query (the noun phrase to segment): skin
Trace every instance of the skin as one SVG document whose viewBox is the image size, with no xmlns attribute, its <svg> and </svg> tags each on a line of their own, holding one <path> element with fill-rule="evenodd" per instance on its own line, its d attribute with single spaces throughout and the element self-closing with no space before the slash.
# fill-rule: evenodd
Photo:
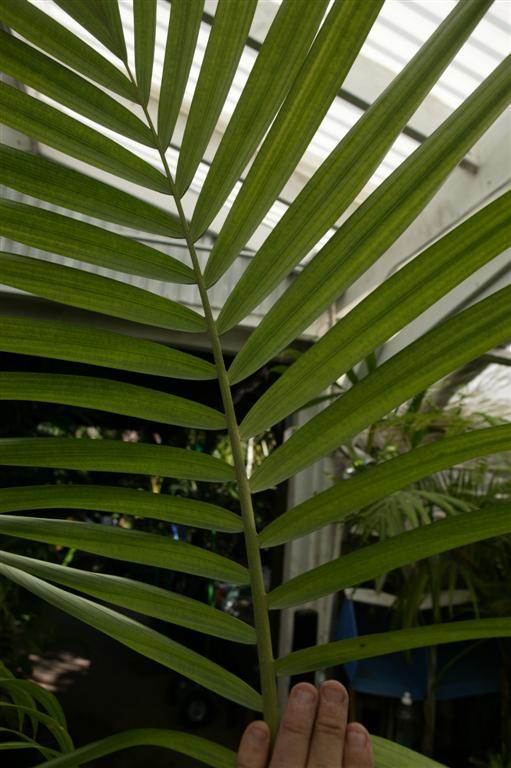
<svg viewBox="0 0 511 768">
<path fill-rule="evenodd" d="M 331 680 L 323 683 L 319 691 L 309 683 L 299 683 L 292 688 L 270 760 L 270 734 L 268 726 L 262 720 L 251 723 L 244 732 L 237 756 L 236 768 L 374 768 L 374 761 L 369 734 L 363 726 L 357 723 L 347 723 L 348 711 L 348 695 L 345 688 L 336 681 Z"/>
</svg>

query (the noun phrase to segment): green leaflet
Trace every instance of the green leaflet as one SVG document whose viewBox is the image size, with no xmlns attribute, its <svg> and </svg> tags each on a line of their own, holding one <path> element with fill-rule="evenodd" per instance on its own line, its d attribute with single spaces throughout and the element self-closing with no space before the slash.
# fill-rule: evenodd
<svg viewBox="0 0 511 768">
<path fill-rule="evenodd" d="M 41 753 L 45 754 L 49 757 L 59 753 L 55 750 L 49 750 L 41 748 L 33 741 L 20 732 L 12 729 L 8 729 L 0 728 L 0 732 L 13 734 L 17 735 L 21 738 L 26 739 L 26 741 L 4 741 L 0 742 L 0 751 L 12 750 L 29 749 L 33 748 L 36 749 L 40 749 Z"/>
<path fill-rule="evenodd" d="M 49 299 L 56 302 L 115 317 L 162 328 L 191 332 L 204 332 L 206 328 L 205 319 L 199 314 L 185 306 L 159 295 L 125 283 L 85 271 L 42 260 L 0 251 L 0 283 Z"/>
<path fill-rule="evenodd" d="M 23 354 L 48 357 L 149 374 L 174 378 L 195 379 L 213 379 L 217 375 L 214 366 L 210 363 L 187 353 L 167 347 L 162 344 L 138 339 L 121 334 L 92 327 L 73 325 L 66 322 L 56 322 L 29 318 L 0 316 L 0 350 Z"/>
<path fill-rule="evenodd" d="M 211 285 L 236 257 L 294 169 L 349 69 L 383 1 L 332 0 L 333 10 L 304 59 L 326 1 L 284 0 L 220 147 L 192 221 L 190 242 L 213 218 L 251 158 L 257 155 L 208 267 L 207 280 Z M 395 293 L 382 293 L 364 306 L 374 312 L 365 324 L 357 314 L 350 317 L 351 342 L 343 335 L 343 357 L 329 335 L 331 362 L 325 345 L 316 347 L 324 357 L 303 376 L 317 395 L 322 379 L 333 380 L 352 358 L 367 359 L 368 382 L 357 383 L 342 407 L 337 400 L 322 421 L 312 422 L 254 475 L 254 489 L 319 456 L 333 444 L 336 419 L 347 435 L 380 408 L 383 413 L 413 388 L 503 336 L 509 291 L 469 311 L 458 324 L 443 324 L 444 337 L 428 337 L 439 359 L 418 344 L 379 370 L 371 365 L 371 323 L 387 338 L 414 316 L 412 293 L 422 278 L 430 303 L 465 278 L 445 246 L 434 252 L 437 269 L 391 285 Z M 386 191 L 389 209 L 375 195 L 359 218 L 343 224 L 343 232 L 298 279 L 298 293 L 288 292 L 263 324 L 232 369 L 232 381 L 237 381 L 281 344 L 297 325 L 315 316 L 394 242 L 427 202 L 466 146 L 496 117 L 506 98 L 502 66 L 463 114 L 460 110 L 439 139 Z M 416 107 L 462 38 L 488 6 L 489 0 L 463 0 L 435 36 L 437 49 L 427 46 L 413 79 L 408 68 L 374 109 L 369 111 L 344 145 L 344 160 L 335 152 L 261 251 L 275 258 L 250 269 L 218 323 L 222 332 L 262 299 L 297 262 L 309 239 L 313 245 L 354 195 L 399 128 Z M 243 682 L 198 655 L 118 613 L 72 593 L 75 589 L 169 620 L 223 637 L 238 635 L 251 643 L 255 633 L 203 606 L 200 617 L 192 603 L 147 585 L 20 559 L 10 553 L 0 557 L 1 573 L 143 654 L 246 706 L 260 709 L 262 696 Z M 83 86 L 72 70 L 126 98 L 148 103 L 154 54 L 155 0 L 134 0 L 136 88 L 119 70 L 37 8 L 38 0 L 0 0 L 0 18 L 14 30 L 17 23 L 32 45 L 63 61 L 63 69 L 38 55 L 41 66 L 28 71 L 18 55 L 17 76 L 46 88 L 45 95 L 84 115 L 85 122 L 100 116 L 94 85 Z M 0 319 L 0 350 L 83 362 L 123 370 L 173 377 L 215 379 L 215 367 L 204 359 L 164 347 L 166 333 L 159 345 L 96 329 L 24 318 Z M 16 163 L 16 150 L 6 150 L 7 183 L 27 194 L 134 230 L 174 236 L 185 234 L 176 218 L 131 196 L 43 158 L 28 157 Z M 99 378 L 0 373 L 0 398 L 38 397 L 79 407 L 105 407 L 131 417 L 224 427 L 224 415 L 166 394 Z M 189 184 L 211 136 L 240 55 L 255 0 L 221 0 L 185 134 L 176 187 L 182 193 Z M 26 455 L 35 466 L 63 459 L 93 471 L 176 472 L 187 478 L 200 474 L 234 480 L 233 467 L 180 449 L 99 441 L 48 440 L 44 443 L 22 439 L 0 444 L 8 462 Z M 212 505 L 112 487 L 0 489 L 0 510 L 90 508 L 239 531 L 241 518 Z M 106 145 L 100 131 L 85 142 L 73 129 L 78 123 L 42 105 L 34 116 L 29 103 L 1 88 L 9 103 L 11 118 L 37 140 L 79 158 L 116 175 L 114 182 L 126 189 L 125 178 L 169 195 L 174 186 L 148 163 L 140 164 L 136 151 L 120 156 L 114 143 Z M 145 322 L 176 327 L 162 312 L 170 306 L 146 294 L 121 291 L 109 302 L 105 288 L 117 286 L 50 265 L 44 287 L 41 266 L 8 254 L 3 275 L 23 290 L 33 288 L 53 300 L 68 290 L 73 304 Z M 168 146 L 183 97 L 201 22 L 204 0 L 171 0 L 171 15 L 158 118 L 158 150 Z M 237 463 L 248 553 L 255 571 L 254 588 L 265 715 L 275 724 L 274 665 L 266 623 L 267 601 L 258 576 L 260 562 L 233 406 L 215 327 L 210 333 Z M 220 768 L 233 768 L 234 753 L 190 736 L 146 729 L 113 737 L 53 760 L 49 750 L 41 752 L 51 768 L 88 763 L 132 744 L 158 744 Z M 0 530 L 78 537 L 80 543 L 126 552 L 169 567 L 168 542 L 136 538 L 128 530 L 123 537 L 62 520 L 38 520 L 28 511 L 26 519 L 0 514 Z M 76 253 L 74 258 L 127 273 L 122 240 L 94 240 L 93 232 L 53 218 L 35 219 L 28 214 L 22 225 L 18 218 L 20 240 L 37 236 L 55 253 L 52 242 Z M 423 466 L 503 444 L 504 428 L 434 452 L 415 452 L 377 475 L 373 485 L 353 485 L 335 511 L 425 470 Z M 56 0 L 122 60 L 127 58 L 118 0 Z M 287 379 L 243 425 L 247 434 L 293 410 L 304 393 L 299 381 L 301 362 L 294 370 L 296 387 Z M 136 243 L 132 272 L 167 281 L 173 270 L 178 281 L 196 283 L 192 270 Z M 477 269 L 501 243 L 496 230 L 485 231 L 481 231 L 456 252 L 464 269 Z M 375 748 L 379 768 L 432 767 L 433 762 L 376 739 Z M 246 581 L 248 571 L 226 560 L 204 561 L 205 552 L 172 547 L 173 554 L 197 568 L 236 568 Z M 308 525 L 322 525 L 334 507 L 334 494 L 305 509 Z M 281 530 L 270 527 L 259 540 L 297 533 L 298 517 L 295 511 Z M 105 95 L 101 109 L 104 126 L 122 118 Z M 442 263 L 452 287 L 439 286 Z M 293 219 L 301 205 L 300 218 L 315 218 L 313 226 Z M 378 549 L 380 568 L 392 556 Z M 124 134 L 141 129 L 134 117 Z M 208 299 L 201 284 L 205 315 L 209 317 Z M 54 579 L 71 593 L 45 582 Z M 382 313 L 383 298 L 392 299 Z M 492 635 L 504 631 L 493 624 Z"/>
<path fill-rule="evenodd" d="M 36 702 L 40 704 L 61 728 L 68 729 L 64 712 L 57 698 L 47 691 L 46 689 L 30 680 L 20 680 L 10 676 L 5 680 L 5 667 L 0 669 L 0 689 L 6 690 L 9 694 L 12 700 L 17 703 L 17 699 L 21 696 L 22 700 L 28 700 L 28 706 L 36 707 Z M 4 555 L 7 553 L 0 553 Z"/>
<path fill-rule="evenodd" d="M 16 688 L 11 688 L 10 697 L 13 702 L 22 706 L 34 707 L 36 705 L 33 697 L 25 690 L 14 687 Z M 5 687 L 5 684 L 17 681 L 14 676 L 0 659 L 0 689 Z M 19 711 L 18 718 L 18 727 L 21 732 L 23 730 L 25 719 L 25 715 Z M 37 724 L 32 721 L 32 730 L 35 735 L 37 731 Z"/>
<path fill-rule="evenodd" d="M 406 564 L 455 548 L 511 532 L 511 503 L 502 503 L 479 511 L 462 513 L 422 527 L 411 530 L 343 556 L 298 576 L 274 589 L 269 596 L 269 607 L 275 609 L 300 604 L 383 575 Z"/>
<path fill-rule="evenodd" d="M 212 579 L 244 584 L 248 582 L 248 574 L 247 569 L 235 562 L 215 553 L 181 541 L 174 541 L 170 536 L 164 536 L 93 523 L 4 515 L 0 516 L 0 532 L 5 535 L 78 549 L 87 552 L 109 558 L 182 572 Z"/>
<path fill-rule="evenodd" d="M 0 30 L 0 69 L 6 74 L 18 81 L 46 95 L 78 113 L 125 136 L 147 145 L 152 145 L 152 136 L 149 128 L 131 112 L 94 85 L 71 70 L 10 34 Z"/>
<path fill-rule="evenodd" d="M 0 573 L 60 609 L 115 639 L 139 653 L 189 678 L 224 697 L 255 710 L 260 709 L 260 695 L 243 681 L 231 673 L 200 655 L 124 615 L 89 600 L 67 592 L 10 566 L 0 564 Z M 84 759 L 83 752 L 79 759 Z M 69 764 L 76 765 L 76 761 Z"/>
<path fill-rule="evenodd" d="M 233 114 L 224 132 L 196 204 L 192 219 L 191 228 L 195 237 L 203 233 L 215 217 L 258 146 L 299 71 L 323 16 L 327 4 L 326 0 L 318 0 L 312 3 L 308 0 L 284 0 L 265 38 Z"/>
<path fill-rule="evenodd" d="M 104 45 L 123 61 L 127 61 L 127 55 L 118 3 L 104 0 L 55 0 L 59 6 Z"/>
<path fill-rule="evenodd" d="M 38 748 L 33 741 L 20 732 L 9 729 L 0 728 L 0 732 L 15 734 L 28 741 L 4 741 L 0 742 L 0 751 L 27 749 L 34 748 L 34 749 Z M 57 750 L 44 750 L 41 748 L 40 750 L 42 754 L 46 753 L 48 757 L 58 754 Z"/>
<path fill-rule="evenodd" d="M 161 747 L 193 758 L 213 768 L 233 768 L 235 757 L 234 752 L 222 746 L 198 736 L 176 731 L 152 729 L 135 729 L 107 737 L 101 740 L 79 748 L 73 753 L 52 759 L 40 764 L 35 768 L 72 768 L 76 766 L 130 747 L 141 746 Z M 425 763 L 423 768 L 430 768 Z"/>
<path fill-rule="evenodd" d="M 0 372 L 0 400 L 8 400 L 50 402 L 97 409 L 162 423 L 206 429 L 226 429 L 225 415 L 214 409 L 199 403 L 177 396 L 120 381 L 76 375 L 33 373 Z"/>
<path fill-rule="evenodd" d="M 0 82 L 0 107 L 3 121 L 7 126 L 79 160 L 99 168 L 127 180 L 162 193 L 169 193 L 168 183 L 165 177 L 155 168 L 115 142 L 77 120 L 11 86 Z"/>
<path fill-rule="evenodd" d="M 259 535 L 260 547 L 275 546 L 319 529 L 325 525 L 342 520 L 352 511 L 362 508 L 406 486 L 443 469 L 477 457 L 511 449 L 511 424 L 477 430 L 454 437 L 446 438 L 418 448 L 375 467 L 370 467 L 367 471 L 348 480 L 338 482 L 332 487 L 314 496 L 283 514 L 267 526 Z"/>
<path fill-rule="evenodd" d="M 142 105 L 147 105 L 150 97 L 155 42 L 156 24 L 156 0 L 133 0 L 135 47 L 135 57 L 136 79 Z"/>
<path fill-rule="evenodd" d="M 377 768 L 447 768 L 447 767 L 425 756 L 400 745 L 383 738 L 377 736 L 371 735 L 372 746 Z"/>
<path fill-rule="evenodd" d="M 177 194 L 182 196 L 188 188 L 202 159 L 210 138 L 216 125 L 236 72 L 256 8 L 257 0 L 219 0 L 188 116 L 180 150 L 175 183 Z"/>
<path fill-rule="evenodd" d="M 269 457 L 264 464 L 257 468 L 250 481 L 253 491 L 262 490 L 279 482 L 325 455 L 402 403 L 452 371 L 510 337 L 511 325 L 510 305 L 511 287 L 507 287 L 438 325 L 387 361 L 301 428 Z"/>
<path fill-rule="evenodd" d="M 75 35 L 27 0 L 0 0 L 0 17 L 5 25 L 15 30 L 22 36 L 67 65 L 131 101 L 136 97 L 133 86 L 123 73 L 101 55 Z"/>
<path fill-rule="evenodd" d="M 0 201 L 0 233 L 7 238 L 21 242 L 29 246 L 114 270 L 139 275 L 153 279 L 183 283 L 194 283 L 194 275 L 189 267 L 159 251 L 135 240 L 88 223 L 34 206 L 7 200 Z"/>
<path fill-rule="evenodd" d="M 379 286 L 300 357 L 294 363 L 260 398 L 243 421 L 240 428 L 243 434 L 256 434 L 278 422 L 319 394 L 326 387 L 401 329 L 463 280 L 511 245 L 511 229 L 509 225 L 509 211 L 511 207 L 511 193 L 506 193 L 437 241 Z"/>
<path fill-rule="evenodd" d="M 234 260 L 261 221 L 295 168 L 331 104 L 356 57 L 382 5 L 382 0 L 369 0 L 363 3 L 347 3 L 336 0 L 320 30 L 304 63 L 294 82 L 251 167 L 216 241 L 204 274 L 208 287 L 216 282 Z"/>
<path fill-rule="evenodd" d="M 125 472 L 139 474 L 148 474 L 210 482 L 221 482 L 233 480 L 235 476 L 233 468 L 226 462 L 204 453 L 180 448 L 140 443 L 132 443 L 115 440 L 99 440 L 67 438 L 37 438 L 0 438 L 0 465 L 21 466 L 56 467 L 104 472 Z"/>
<path fill-rule="evenodd" d="M 0 742 L 0 750 L 25 749 L 36 749 L 47 761 L 60 754 L 57 750 L 47 748 L 42 746 L 22 732 L 12 729 L 0 727 L 0 733 L 16 736 L 18 740 L 14 741 L 4 741 Z"/>
<path fill-rule="evenodd" d="M 0 750 L 25 749 L 36 749 L 47 761 L 59 754 L 58 750 L 43 747 L 34 740 L 22 732 L 14 729 L 0 727 L 0 733 L 12 735 L 18 738 L 16 741 L 8 741 L 8 740 L 0 742 Z M 19 716 L 23 716 L 21 712 Z"/>
<path fill-rule="evenodd" d="M 457 5 L 410 62 L 342 140 L 317 171 L 267 238 L 229 296 L 219 318 L 219 327 L 224 331 L 235 325 L 261 302 L 301 260 L 339 218 L 360 191 L 443 70 L 459 49 L 490 5 L 492 0 L 469 0 Z"/>
<path fill-rule="evenodd" d="M 51 733 L 54 737 L 61 752 L 68 753 L 74 749 L 73 743 L 69 735 L 65 729 L 49 715 L 40 711 L 35 707 L 28 707 L 21 705 L 0 700 L 0 708 L 16 710 L 18 714 L 29 716 L 34 723 L 41 724 L 45 726 Z"/>
<path fill-rule="evenodd" d="M 127 57 L 124 35 L 120 13 L 120 7 L 118 2 L 104 2 L 104 0 L 94 0 L 94 4 L 97 10 L 96 12 L 98 16 L 105 20 L 105 25 L 109 32 L 113 42 L 119 53 L 120 58 L 125 61 Z M 83 7 L 91 8 L 90 0 L 78 0 Z M 75 2 L 77 0 L 65 0 L 66 3 Z"/>
<path fill-rule="evenodd" d="M 0 552 L 0 562 L 17 568 L 32 575 L 82 592 L 88 595 L 121 607 L 174 624 L 187 627 L 206 634 L 246 644 L 255 644 L 255 631 L 250 625 L 228 614 L 192 598 L 144 583 L 121 577 L 84 571 L 6 552 Z"/>
<path fill-rule="evenodd" d="M 277 674 L 292 674 L 334 666 L 354 660 L 358 660 L 416 648 L 432 646 L 466 640 L 476 640 L 497 637 L 511 637 L 511 617 L 452 622 L 361 636 L 351 639 L 343 640 L 316 647 L 298 651 L 275 661 Z"/>
<path fill-rule="evenodd" d="M 0 751 L 28 749 L 34 748 L 35 749 L 40 749 L 42 754 L 46 754 L 48 758 L 59 753 L 55 750 L 45 750 L 37 745 L 30 739 L 20 732 L 9 729 L 0 728 L 0 732 L 13 734 L 17 735 L 21 738 L 26 739 L 26 741 L 4 741 L 0 742 Z"/>
<path fill-rule="evenodd" d="M 162 149 L 166 150 L 170 143 L 185 90 L 197 42 L 204 6 L 204 0 L 172 0 L 171 10 L 163 69 L 158 110 L 158 136 Z"/>
<path fill-rule="evenodd" d="M 267 314 L 239 352 L 230 370 L 231 379 L 237 381 L 247 376 L 283 349 L 384 253 L 416 217 L 466 152 L 493 122 L 511 100 L 511 56 L 509 56 L 445 122 L 370 195 L 296 278 L 291 285 Z"/>
<path fill-rule="evenodd" d="M 131 515 L 141 518 L 148 518 L 182 524 L 188 526 L 235 533 L 242 531 L 241 518 L 236 514 L 217 505 L 192 499 L 119 487 L 67 484 L 39 485 L 20 487 L 12 487 L 0 489 L 0 513 L 48 509 L 76 509 L 107 512 L 123 515 Z"/>
<path fill-rule="evenodd" d="M 175 217 L 156 207 L 123 191 L 46 158 L 18 150 L 0 144 L 0 166 L 2 170 L 2 184 L 23 193 L 78 212 L 124 226 L 166 236 L 183 237 L 181 225 Z M 192 270 L 171 257 L 167 257 L 167 269 L 158 259 L 158 251 L 153 251 L 151 258 L 152 266 L 147 276 L 190 283 L 195 281 Z M 127 272 L 127 266 L 122 270 L 119 263 L 114 267 Z M 75 219 L 72 225 L 78 229 L 79 225 Z"/>
</svg>

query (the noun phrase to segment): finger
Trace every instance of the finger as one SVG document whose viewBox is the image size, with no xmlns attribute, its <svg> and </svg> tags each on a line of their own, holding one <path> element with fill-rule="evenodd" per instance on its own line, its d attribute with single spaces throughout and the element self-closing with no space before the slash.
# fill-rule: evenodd
<svg viewBox="0 0 511 768">
<path fill-rule="evenodd" d="M 371 742 L 368 732 L 363 726 L 357 723 L 352 723 L 347 726 L 345 745 L 343 768 L 374 768 L 374 760 Z"/>
<path fill-rule="evenodd" d="M 236 768 L 266 768 L 268 758 L 270 739 L 270 733 L 269 728 L 265 722 L 261 721 L 257 721 L 250 724 L 246 729 L 242 737 L 236 761 Z"/>
<path fill-rule="evenodd" d="M 285 711 L 282 719 L 271 761 L 270 768 L 306 768 L 311 736 L 316 712 L 318 695 L 315 687 L 307 683 L 299 683 L 293 688 Z"/>
<path fill-rule="evenodd" d="M 347 720 L 348 696 L 345 688 L 338 681 L 330 680 L 322 684 L 320 691 L 320 701 L 313 733 L 309 758 L 308 768 L 343 768 L 343 752 Z"/>
</svg>

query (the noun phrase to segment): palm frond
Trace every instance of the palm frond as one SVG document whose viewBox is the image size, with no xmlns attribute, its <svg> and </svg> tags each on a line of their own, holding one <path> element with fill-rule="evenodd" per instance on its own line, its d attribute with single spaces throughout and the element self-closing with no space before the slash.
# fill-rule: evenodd
<svg viewBox="0 0 511 768">
<path fill-rule="evenodd" d="M 75 323 L 16 314 L 0 317 L 0 351 L 109 368 L 109 376 L 11 371 L 0 374 L 0 400 L 54 403 L 204 430 L 227 430 L 233 464 L 201 451 L 111 439 L 9 437 L 0 440 L 0 465 L 117 473 L 234 485 L 241 515 L 208 502 L 103 485 L 38 485 L 0 490 L 0 532 L 9 538 L 58 544 L 130 563 L 146 564 L 251 586 L 254 626 L 183 596 L 135 580 L 77 570 L 8 551 L 0 552 L 0 575 L 127 646 L 238 704 L 261 711 L 274 732 L 278 726 L 276 676 L 430 644 L 511 634 L 509 618 L 491 618 L 408 629 L 306 649 L 274 661 L 268 609 L 301 604 L 437 553 L 511 533 L 508 501 L 475 510 L 467 494 L 458 502 L 425 482 L 426 476 L 472 458 L 499 452 L 510 445 L 510 424 L 491 426 L 424 446 L 412 441 L 408 452 L 302 502 L 258 533 L 251 494 L 280 483 L 325 456 L 411 398 L 442 377 L 509 339 L 510 288 L 504 287 L 435 326 L 379 366 L 377 348 L 509 247 L 509 192 L 501 195 L 428 247 L 374 291 L 293 362 L 239 424 L 231 389 L 285 349 L 396 242 L 510 101 L 510 58 L 504 60 L 456 110 L 321 244 L 348 210 L 397 137 L 491 5 L 490 0 L 463 0 L 303 185 L 240 279 L 224 278 L 230 293 L 217 318 L 208 291 L 235 262 L 290 179 L 345 81 L 382 7 L 382 0 L 359 2 L 283 0 L 269 28 L 234 109 L 228 103 L 259 6 L 256 0 L 220 0 L 207 37 L 203 0 L 172 0 L 158 99 L 156 42 L 160 10 L 157 0 L 135 0 L 129 21 L 115 0 L 57 0 L 57 8 L 43 8 L 24 0 L 0 0 L 0 66 L 14 83 L 0 83 L 4 125 L 47 148 L 40 155 L 1 145 L 2 182 L 16 199 L 0 201 L 0 235 L 39 253 L 23 255 L 10 248 L 0 254 L 0 281 L 8 287 L 46 299 L 51 305 L 96 312 Z M 260 550 L 315 531 L 395 492 L 410 521 L 424 522 L 424 504 L 442 504 L 448 518 L 389 538 L 290 580 L 265 594 Z M 219 768 L 233 765 L 231 751 L 192 736 L 148 729 L 117 735 L 74 751 L 63 735 L 58 749 L 42 748 L 22 728 L 24 720 L 64 722 L 48 701 L 3 675 L 21 719 L 16 744 L 39 752 L 51 768 L 73 766 L 133 745 L 160 745 Z M 244 535 L 247 566 L 201 547 L 143 531 L 40 516 L 42 510 L 99 511 Z M 258 648 L 260 692 L 226 669 L 103 603 Z M 317 399 L 344 373 L 353 383 L 299 429 L 248 476 L 243 442 Z M 307 255 L 310 259 L 271 307 L 227 370 L 220 338 L 272 294 Z M 223 412 L 191 399 L 123 380 L 126 372 L 158 376 L 164 391 L 177 379 L 202 381 L 218 389 Z M 438 765 L 395 745 L 374 739 L 379 768 Z M 208 336 L 210 358 L 137 336 L 131 323 L 161 331 L 156 338 L 178 338 L 181 347 Z M 228 200 L 230 207 L 203 270 L 196 242 L 219 216 Z M 145 242 L 146 234 L 180 239 L 188 264 Z M 204 159 L 212 162 L 194 207 L 190 188 Z M 173 283 L 189 285 L 201 308 L 176 301 Z M 153 284 L 127 285 L 126 274 L 166 284 L 164 297 Z M 108 329 L 111 317 L 128 322 L 121 333 Z M 405 488 L 420 479 L 424 484 L 415 496 Z M 53 261 L 52 254 L 72 260 L 72 267 Z M 133 51 L 124 28 L 134 26 Z"/>
</svg>

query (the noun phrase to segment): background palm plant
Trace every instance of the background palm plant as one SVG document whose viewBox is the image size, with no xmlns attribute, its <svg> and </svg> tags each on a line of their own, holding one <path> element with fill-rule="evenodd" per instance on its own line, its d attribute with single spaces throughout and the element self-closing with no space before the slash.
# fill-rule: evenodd
<svg viewBox="0 0 511 768">
<path fill-rule="evenodd" d="M 298 430 L 247 477 L 242 441 L 274 425 L 313 398 L 456 285 L 510 246 L 508 192 L 433 244 L 374 291 L 295 362 L 238 423 L 230 388 L 279 353 L 385 252 L 415 218 L 463 156 L 509 103 L 511 70 L 509 58 L 351 215 L 294 280 L 226 369 L 220 336 L 242 319 L 284 279 L 351 204 L 410 117 L 491 4 L 490 0 L 464 0 L 451 14 L 317 170 L 254 257 L 216 319 L 207 292 L 224 275 L 270 207 L 305 150 L 356 57 L 383 3 L 335 0 L 323 21 L 327 0 L 283 0 L 222 139 L 192 215 L 187 217 L 182 201 L 207 146 L 236 71 L 256 7 L 256 0 L 219 1 L 173 174 L 166 157 L 194 54 L 203 8 L 203 0 L 172 0 L 158 114 L 148 112 L 155 38 L 156 0 L 134 0 L 134 56 L 127 50 L 119 6 L 113 1 L 58 0 L 58 4 L 116 57 L 116 66 L 28 0 L 0 0 L 1 33 L 0 64 L 7 75 L 63 106 L 51 106 L 14 85 L 0 83 L 3 123 L 73 159 L 115 175 L 116 187 L 60 162 L 1 146 L 2 182 L 15 190 L 66 209 L 62 214 L 4 199 L 0 204 L 0 234 L 19 242 L 118 272 L 198 286 L 203 314 L 117 279 L 12 253 L 1 253 L 1 283 L 68 305 L 183 333 L 208 332 L 213 362 L 168 346 L 88 326 L 16 316 L 1 318 L 0 349 L 177 379 L 217 381 L 224 412 L 168 393 L 92 376 L 0 373 L 1 398 L 66 403 L 203 429 L 228 428 L 234 465 L 205 454 L 167 446 L 58 438 L 11 438 L 0 441 L 1 464 L 154 474 L 198 481 L 237 481 L 241 515 L 216 507 L 137 491 L 61 485 L 0 490 L 1 513 L 46 509 L 83 508 L 151 517 L 244 534 L 248 567 L 211 552 L 144 533 L 39 517 L 1 514 L 0 533 L 64 545 L 120 559 L 251 585 L 255 626 L 154 587 L 102 574 L 90 574 L 6 552 L 0 553 L 1 574 L 103 632 L 231 700 L 263 713 L 274 732 L 278 722 L 276 675 L 321 668 L 363 656 L 461 639 L 511 635 L 511 618 L 483 619 L 399 631 L 305 650 L 274 660 L 268 612 L 311 600 L 437 552 L 511 531 L 510 505 L 501 504 L 403 534 L 327 564 L 265 593 L 259 549 L 291 541 L 442 467 L 508 447 L 511 429 L 507 424 L 445 439 L 441 445 L 420 447 L 384 465 L 322 493 L 290 510 L 260 532 L 256 531 L 251 495 L 290 478 L 438 379 L 509 337 L 511 289 L 505 288 L 438 325 L 371 373 Z M 75 592 L 246 643 L 257 644 L 261 691 L 216 664 L 99 602 L 80 596 Z M 116 737 L 48 763 L 65 767 L 132 743 L 156 743 L 185 752 L 212 766 L 232 766 L 232 752 L 183 734 L 144 731 Z M 252 157 L 252 163 L 203 271 L 195 244 L 209 226 Z M 111 224 L 184 240 L 189 253 L 189 265 L 108 228 Z M 376 739 L 378 766 L 429 765 L 428 760 Z M 158 168 L 103 134 L 102 126 L 158 151 Z M 122 189 L 122 179 L 169 197 L 168 207 L 157 207 Z M 96 218 L 97 226 L 77 220 L 70 210 Z"/>
<path fill-rule="evenodd" d="M 391 628 L 405 628 L 424 624 L 424 605 L 431 608 L 432 623 L 442 622 L 442 606 L 448 609 L 449 616 L 481 615 L 480 603 L 486 607 L 485 615 L 503 615 L 509 611 L 498 610 L 498 603 L 492 611 L 487 602 L 488 590 L 501 601 L 505 594 L 505 573 L 500 573 L 507 558 L 501 554 L 509 544 L 509 536 L 476 543 L 465 548 L 450 550 L 404 566 L 399 573 L 381 575 L 374 585 L 377 590 L 383 589 L 397 596 L 390 615 Z M 509 467 L 491 457 L 482 457 L 462 466 L 450 467 L 352 512 L 346 520 L 348 536 L 344 536 L 343 548 L 349 551 L 373 541 L 384 541 L 411 529 L 416 529 L 448 516 L 468 513 L 510 499 Z M 357 438 L 356 445 L 348 445 L 343 449 L 349 463 L 344 469 L 344 478 L 356 472 L 371 472 L 371 464 L 381 464 L 410 449 L 450 436 L 502 422 L 483 413 L 469 413 L 459 402 L 443 408 L 436 406 L 430 393 L 422 393 L 407 406 L 390 414 Z M 438 648 L 432 647 L 429 653 L 427 694 L 425 698 L 421 748 L 425 754 L 433 754 L 436 714 L 436 690 L 445 671 L 438 667 Z M 461 588 L 467 593 L 463 603 L 455 609 L 455 590 Z M 502 739 L 506 740 L 507 724 L 502 729 Z M 506 676 L 507 664 L 503 664 L 502 676 Z"/>
<path fill-rule="evenodd" d="M 74 751 L 74 746 L 67 730 L 66 718 L 56 697 L 32 681 L 16 679 L 4 664 L 0 661 L 0 710 L 2 716 L 1 722 L 6 724 L 0 728 L 0 732 L 8 738 L 0 744 L 0 750 L 36 749 L 47 761 L 57 755 Z M 54 743 L 50 746 L 45 746 L 45 740 L 38 741 L 38 733 L 42 729 L 47 729 Z"/>
</svg>

